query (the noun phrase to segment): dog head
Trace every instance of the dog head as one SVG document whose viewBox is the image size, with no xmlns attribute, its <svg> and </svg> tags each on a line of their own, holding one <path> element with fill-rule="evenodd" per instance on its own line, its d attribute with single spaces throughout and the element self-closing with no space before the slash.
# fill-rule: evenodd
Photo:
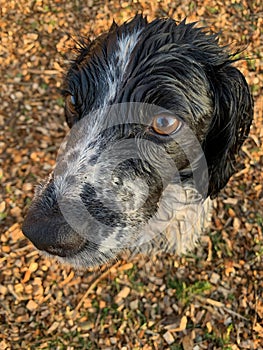
<svg viewBox="0 0 263 350">
<path fill-rule="evenodd" d="M 140 14 L 120 27 L 114 23 L 109 31 L 90 43 L 83 43 L 66 76 L 64 90 L 66 119 L 71 130 L 59 152 L 56 167 L 48 179 L 37 188 L 35 196 L 23 226 L 23 232 L 39 249 L 73 264 L 89 266 L 103 263 L 116 256 L 125 249 L 137 251 L 144 246 L 172 246 L 174 252 L 182 252 L 192 247 L 196 240 L 206 198 L 215 196 L 235 171 L 237 153 L 249 132 L 253 111 L 252 101 L 247 84 L 242 74 L 232 64 L 231 54 L 226 49 L 219 46 L 217 36 L 184 21 L 178 24 L 173 19 L 157 19 L 150 23 Z M 171 222 L 175 230 L 171 235 Z"/>
</svg>

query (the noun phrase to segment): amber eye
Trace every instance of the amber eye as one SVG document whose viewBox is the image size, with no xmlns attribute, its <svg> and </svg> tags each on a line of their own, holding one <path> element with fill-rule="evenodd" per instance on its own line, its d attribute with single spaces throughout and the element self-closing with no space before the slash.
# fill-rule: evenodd
<svg viewBox="0 0 263 350">
<path fill-rule="evenodd" d="M 71 112 L 75 112 L 76 102 L 75 97 L 72 95 L 67 95 L 66 99 L 66 103 L 68 107 Z"/>
<path fill-rule="evenodd" d="M 180 127 L 182 122 L 175 117 L 171 115 L 159 114 L 161 115 L 156 115 L 154 118 L 151 126 L 153 131 L 158 134 L 163 135 L 170 135 L 177 131 Z"/>
</svg>

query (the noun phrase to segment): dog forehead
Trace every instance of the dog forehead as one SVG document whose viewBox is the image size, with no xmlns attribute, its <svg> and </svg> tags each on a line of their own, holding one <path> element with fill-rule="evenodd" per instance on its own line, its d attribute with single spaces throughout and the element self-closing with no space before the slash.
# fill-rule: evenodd
<svg viewBox="0 0 263 350">
<path fill-rule="evenodd" d="M 66 78 L 66 90 L 79 101 L 77 111 L 73 117 L 66 112 L 67 121 L 72 125 L 92 111 L 117 103 L 137 101 L 157 104 L 168 109 L 179 103 L 182 108 L 187 107 L 185 96 L 194 101 L 190 93 L 196 94 L 195 85 L 199 86 L 199 94 L 206 95 L 209 88 L 204 67 L 209 56 L 220 56 L 218 52 L 214 52 L 217 45 L 215 37 L 204 32 L 199 28 L 194 27 L 194 23 L 188 24 L 182 22 L 178 24 L 172 19 L 158 19 L 148 24 L 144 17 L 139 16 L 131 21 L 120 26 L 116 26 L 90 44 L 80 49 L 80 53 L 71 67 Z M 200 103 L 190 103 L 192 109 L 195 104 L 199 108 Z M 199 52 L 195 57 L 195 51 Z M 207 105 L 207 98 L 204 104 Z"/>
</svg>

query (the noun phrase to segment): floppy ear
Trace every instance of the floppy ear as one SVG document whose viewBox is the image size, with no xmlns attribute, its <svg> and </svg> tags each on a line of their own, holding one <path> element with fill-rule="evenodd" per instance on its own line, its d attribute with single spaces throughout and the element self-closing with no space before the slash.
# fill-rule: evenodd
<svg viewBox="0 0 263 350">
<path fill-rule="evenodd" d="M 213 71 L 213 77 L 210 76 L 210 82 L 212 87 L 214 103 L 214 113 L 210 127 L 203 145 L 203 147 L 207 162 L 209 175 L 209 184 L 208 195 L 215 197 L 218 192 L 226 185 L 229 179 L 236 170 L 237 156 L 239 150 L 244 141 L 248 137 L 250 127 L 253 117 L 253 101 L 248 86 L 244 77 L 238 69 L 230 65 L 231 61 Z"/>
</svg>

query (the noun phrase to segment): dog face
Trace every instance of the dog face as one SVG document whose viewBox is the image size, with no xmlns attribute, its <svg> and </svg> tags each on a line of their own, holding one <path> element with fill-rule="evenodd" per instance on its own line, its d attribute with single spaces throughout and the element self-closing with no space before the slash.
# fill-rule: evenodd
<svg viewBox="0 0 263 350">
<path fill-rule="evenodd" d="M 184 21 L 177 25 L 172 19 L 158 19 L 150 23 L 143 16 L 137 15 L 133 20 L 120 26 L 113 24 L 109 32 L 100 36 L 93 42 L 81 45 L 78 56 L 69 69 L 64 86 L 66 120 L 71 130 L 60 149 L 55 169 L 47 180 L 38 187 L 22 229 L 25 235 L 41 250 L 76 265 L 92 266 L 106 262 L 125 249 L 133 251 L 151 250 L 154 245 L 180 253 L 192 248 L 201 230 L 206 212 L 206 199 L 216 195 L 234 172 L 237 152 L 248 134 L 253 112 L 252 102 L 248 87 L 242 74 L 231 65 L 231 56 L 226 49 L 218 46 L 217 36 L 208 34 Z"/>
</svg>

